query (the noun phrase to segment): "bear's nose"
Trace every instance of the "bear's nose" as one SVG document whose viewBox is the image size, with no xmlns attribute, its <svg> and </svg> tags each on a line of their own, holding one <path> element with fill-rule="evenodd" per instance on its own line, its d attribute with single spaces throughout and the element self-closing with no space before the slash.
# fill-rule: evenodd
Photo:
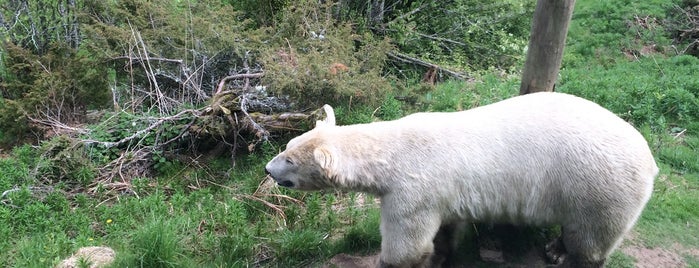
<svg viewBox="0 0 699 268">
<path fill-rule="evenodd" d="M 265 174 L 267 175 L 271 175 L 270 171 L 266 168 L 268 167 L 265 167 Z"/>
</svg>

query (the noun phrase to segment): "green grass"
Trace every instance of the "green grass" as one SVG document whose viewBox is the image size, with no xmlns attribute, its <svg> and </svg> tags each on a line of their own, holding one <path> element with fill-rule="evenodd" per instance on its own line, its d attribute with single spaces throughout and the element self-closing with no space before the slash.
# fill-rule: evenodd
<svg viewBox="0 0 699 268">
<path fill-rule="evenodd" d="M 631 268 L 635 267 L 636 260 L 633 258 L 618 251 L 615 251 L 609 258 L 606 264 L 606 267 L 611 268 Z"/>
</svg>

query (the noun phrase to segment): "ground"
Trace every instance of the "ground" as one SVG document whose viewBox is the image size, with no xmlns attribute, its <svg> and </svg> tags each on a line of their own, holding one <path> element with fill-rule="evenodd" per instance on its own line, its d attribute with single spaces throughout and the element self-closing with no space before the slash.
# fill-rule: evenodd
<svg viewBox="0 0 699 268">
<path fill-rule="evenodd" d="M 634 259 L 636 268 L 647 268 L 670 267 L 677 268 L 688 267 L 683 256 L 691 256 L 694 258 L 699 258 L 699 249 L 695 248 L 687 248 L 677 243 L 673 244 L 670 248 L 648 248 L 644 246 L 635 239 L 635 235 L 630 234 L 618 250 Z M 547 265 L 543 256 L 543 250 L 539 248 L 532 248 L 525 253 L 519 256 L 518 261 L 505 261 L 502 251 L 481 248 L 480 253 L 482 261 L 475 264 L 465 264 L 460 267 L 506 267 L 510 268 L 543 267 Z M 344 254 L 338 254 L 326 263 L 322 268 L 356 268 L 375 267 L 378 259 L 378 255 L 364 256 L 355 256 Z"/>
</svg>

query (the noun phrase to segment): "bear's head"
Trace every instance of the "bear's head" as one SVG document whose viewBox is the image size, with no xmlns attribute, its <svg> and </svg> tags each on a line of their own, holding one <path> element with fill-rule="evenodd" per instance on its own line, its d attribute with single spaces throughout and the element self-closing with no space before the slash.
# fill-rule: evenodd
<svg viewBox="0 0 699 268">
<path fill-rule="evenodd" d="M 333 147 L 328 142 L 326 138 L 326 132 L 335 127 L 334 115 L 331 107 L 327 105 L 323 107 L 328 118 L 324 121 L 318 121 L 316 127 L 310 131 L 289 141 L 285 150 L 271 160 L 265 167 L 266 173 L 280 186 L 301 190 L 318 190 L 333 187 L 333 171 L 337 162 L 333 160 L 335 156 Z"/>
</svg>

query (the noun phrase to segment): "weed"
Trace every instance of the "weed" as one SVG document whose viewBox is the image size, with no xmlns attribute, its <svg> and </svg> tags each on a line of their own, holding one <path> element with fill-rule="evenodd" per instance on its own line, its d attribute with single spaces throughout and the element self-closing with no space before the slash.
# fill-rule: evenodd
<svg viewBox="0 0 699 268">
<path fill-rule="evenodd" d="M 218 247 L 215 249 L 218 256 L 217 260 L 222 266 L 231 267 L 241 267 L 252 262 L 253 261 L 252 256 L 254 256 L 254 251 L 256 244 L 255 240 L 252 236 L 231 234 L 218 239 Z"/>
<path fill-rule="evenodd" d="M 277 234 L 274 242 L 276 250 L 276 256 L 286 267 L 297 266 L 304 264 L 308 264 L 308 260 L 313 260 L 327 255 L 329 251 L 328 244 L 323 242 L 326 237 L 325 233 L 310 228 L 296 231 L 284 230 Z"/>
<path fill-rule="evenodd" d="M 388 94 L 384 99 L 379 110 L 378 115 L 382 120 L 392 120 L 397 119 L 403 116 L 402 103 L 395 98 L 392 94 Z"/>
<path fill-rule="evenodd" d="M 338 125 L 347 125 L 354 124 L 369 123 L 374 121 L 375 110 L 370 107 L 365 105 L 349 107 L 340 106 L 334 108 L 335 111 Z"/>
<path fill-rule="evenodd" d="M 176 233 L 177 227 L 172 220 L 168 220 L 157 218 L 148 222 L 142 227 L 137 230 L 131 241 L 132 252 L 137 256 L 135 260 L 134 266 L 141 267 L 179 267 L 179 259 L 183 251 L 180 242 Z"/>
<path fill-rule="evenodd" d="M 333 244 L 333 252 L 340 253 L 368 253 L 376 251 L 380 248 L 381 238 L 379 231 L 380 215 L 379 209 L 375 208 L 361 212 L 366 215 L 366 218 L 353 219 L 357 221 L 344 233 L 342 237 Z"/>
</svg>

